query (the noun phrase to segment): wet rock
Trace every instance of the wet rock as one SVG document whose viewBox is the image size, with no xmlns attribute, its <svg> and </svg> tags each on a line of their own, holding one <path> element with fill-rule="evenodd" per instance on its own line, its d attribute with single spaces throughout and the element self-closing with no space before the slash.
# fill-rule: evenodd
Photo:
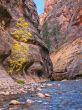
<svg viewBox="0 0 82 110">
<path fill-rule="evenodd" d="M 45 92 L 45 97 L 50 97 L 50 94 L 46 93 Z"/>
<path fill-rule="evenodd" d="M 42 98 L 49 97 L 50 97 L 50 94 L 46 93 L 42 94 L 44 93 L 38 93 L 37 96 Z"/>
<path fill-rule="evenodd" d="M 19 105 L 20 103 L 20 102 L 16 100 L 12 100 L 10 103 L 10 105 Z"/>
<path fill-rule="evenodd" d="M 43 98 L 45 97 L 45 95 L 41 93 L 38 93 L 37 96 Z"/>
<path fill-rule="evenodd" d="M 41 91 L 42 89 L 41 88 L 37 88 L 37 90 Z"/>
<path fill-rule="evenodd" d="M 49 87 L 53 86 L 53 84 L 47 84 L 48 88 Z"/>
<path fill-rule="evenodd" d="M 24 88 L 20 88 L 22 89 L 19 89 L 20 93 L 24 93 L 25 92 Z"/>
<path fill-rule="evenodd" d="M 64 81 L 68 81 L 65 79 L 61 80 Z"/>
<path fill-rule="evenodd" d="M 26 102 L 28 104 L 32 104 L 33 102 L 33 100 L 29 99 L 27 99 Z"/>
<path fill-rule="evenodd" d="M 13 110 L 15 108 L 9 108 L 9 110 Z"/>
</svg>

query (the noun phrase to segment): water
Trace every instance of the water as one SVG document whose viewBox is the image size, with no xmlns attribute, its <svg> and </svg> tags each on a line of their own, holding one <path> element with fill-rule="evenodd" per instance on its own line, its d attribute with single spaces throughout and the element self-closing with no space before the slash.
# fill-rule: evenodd
<svg viewBox="0 0 82 110">
<path fill-rule="evenodd" d="M 1 110 L 82 110 L 82 80 L 74 80 L 76 81 L 72 80 L 74 81 L 69 81 L 53 82 L 49 82 L 38 84 L 37 85 L 38 86 L 34 88 L 36 88 L 34 91 L 30 91 L 25 94 L 21 95 L 18 98 L 17 96 L 4 101 L 3 100 L 3 104 L 1 106 Z M 9 105 L 9 102 L 14 99 L 18 100 L 22 103 L 19 105 L 15 105 L 13 106 Z M 51 97 L 47 97 L 41 98 L 37 96 L 37 93 L 48 93 L 50 96 Z M 33 103 L 32 104 L 28 104 L 27 105 L 26 100 L 29 99 L 33 100 Z M 35 85 L 32 86 L 36 86 L 36 85 Z M 38 88 L 40 89 L 37 89 Z"/>
</svg>

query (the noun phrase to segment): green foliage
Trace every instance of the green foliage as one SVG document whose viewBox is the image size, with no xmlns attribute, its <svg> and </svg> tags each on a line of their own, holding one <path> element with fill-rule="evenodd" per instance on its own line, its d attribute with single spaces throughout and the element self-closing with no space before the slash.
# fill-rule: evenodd
<svg viewBox="0 0 82 110">
<path fill-rule="evenodd" d="M 15 81 L 19 84 L 25 84 L 25 81 L 23 80 L 17 80 Z"/>
<path fill-rule="evenodd" d="M 48 23 L 46 22 L 45 21 L 43 28 L 44 28 L 43 31 L 43 37 L 44 41 L 47 45 L 47 46 L 50 51 L 51 44 L 50 40 L 50 36 L 48 27 Z"/>
<path fill-rule="evenodd" d="M 60 29 L 59 25 L 54 25 L 54 26 L 51 33 L 53 35 L 59 35 L 60 33 Z"/>
<path fill-rule="evenodd" d="M 48 29 L 48 23 L 46 21 L 43 26 L 44 30 L 43 31 L 43 36 L 45 37 L 46 35 L 46 38 L 49 34 Z"/>
</svg>

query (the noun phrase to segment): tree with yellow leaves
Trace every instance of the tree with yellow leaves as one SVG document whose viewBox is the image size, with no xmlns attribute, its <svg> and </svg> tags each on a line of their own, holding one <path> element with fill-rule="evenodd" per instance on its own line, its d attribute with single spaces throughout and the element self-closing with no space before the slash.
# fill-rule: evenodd
<svg viewBox="0 0 82 110">
<path fill-rule="evenodd" d="M 16 24 L 16 29 L 15 29 L 13 33 L 12 31 L 12 35 L 15 40 L 12 45 L 12 47 L 11 52 L 12 50 L 11 55 L 8 59 L 8 63 L 9 67 L 8 65 L 8 71 L 10 74 L 13 73 L 14 69 L 16 72 L 22 71 L 20 70 L 22 69 L 24 64 L 27 60 L 28 50 L 28 42 L 27 42 L 30 37 L 32 36 L 31 31 L 30 33 L 28 29 L 29 23 L 26 22 L 23 18 L 19 18 Z"/>
</svg>

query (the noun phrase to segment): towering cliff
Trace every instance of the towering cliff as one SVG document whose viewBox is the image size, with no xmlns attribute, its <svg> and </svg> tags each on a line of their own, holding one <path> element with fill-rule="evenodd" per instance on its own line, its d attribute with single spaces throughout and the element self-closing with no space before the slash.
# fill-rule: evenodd
<svg viewBox="0 0 82 110">
<path fill-rule="evenodd" d="M 6 82 L 6 79 L 10 79 L 7 81 L 11 83 L 10 78 L 13 83 L 13 79 L 16 80 L 20 80 L 20 79 L 24 80 L 28 83 L 33 82 L 37 82 L 42 81 L 49 78 L 52 73 L 52 64 L 49 57 L 49 53 L 45 43 L 41 40 L 39 32 L 39 18 L 36 10 L 36 6 L 32 0 L 0 0 L 0 67 L 1 65 L 0 72 L 0 76 L 4 73 L 5 79 L 3 76 L 3 82 Z M 22 31 L 21 24 L 20 27 L 17 27 L 19 24 L 17 26 L 18 20 L 22 20 L 23 22 L 22 26 L 29 25 L 29 27 L 25 29 L 24 34 L 23 32 L 24 38 L 23 39 L 16 35 L 20 35 L 20 33 L 14 35 L 11 33 L 15 31 L 17 33 L 16 27 Z M 31 36 L 27 41 L 27 37 L 26 32 L 28 33 L 28 30 L 30 32 L 29 35 Z M 18 60 L 19 58 L 23 59 L 19 61 Z M 15 48 L 19 50 L 17 52 L 15 49 Z M 20 70 L 19 70 L 18 66 L 20 66 Z M 18 64 L 15 62 L 18 61 Z M 28 44 L 28 48 L 27 48 L 27 44 Z M 10 71 L 10 75 L 8 75 L 9 73 Z M 2 81 L 1 78 L 0 81 Z M 26 50 L 27 49 L 28 49 L 28 51 Z M 3 69 L 3 73 L 2 72 Z M 9 77 L 11 76 L 11 78 Z M 14 60 L 11 60 L 12 59 Z M 17 69 L 18 68 L 18 71 Z"/>
<path fill-rule="evenodd" d="M 58 0 L 44 0 L 44 13 L 43 13 L 39 15 L 40 21 L 40 25 L 42 26 L 44 22 L 46 17 L 50 12 L 50 10 L 51 12 L 55 4 L 57 4 Z"/>
<path fill-rule="evenodd" d="M 56 48 L 66 41 L 66 40 L 70 38 L 68 36 L 67 34 L 69 31 L 71 37 L 71 33 L 73 34 L 75 30 L 76 33 L 77 29 L 79 28 L 77 27 L 82 25 L 82 15 L 81 17 L 82 13 L 82 4 L 81 0 L 78 1 L 78 0 L 73 1 L 69 0 L 70 1 L 65 0 L 67 1 L 61 0 L 50 0 L 52 1 L 45 0 L 44 5 L 45 6 L 44 9 L 45 9 L 44 14 L 44 16 L 46 12 L 46 16 L 43 22 L 44 22 L 44 25 L 46 21 L 48 25 L 48 27 L 49 35 L 51 39 L 50 38 L 51 42 L 51 50 L 53 51 L 55 46 L 55 48 Z M 43 24 L 43 31 L 45 27 Z M 50 7 L 52 8 L 49 8 Z"/>
<path fill-rule="evenodd" d="M 43 23 L 42 31 L 41 33 L 44 40 L 47 44 L 49 47 L 51 54 L 52 52 L 51 57 L 53 64 L 54 70 L 54 74 L 53 76 L 55 80 L 66 79 L 70 79 L 75 78 L 82 77 L 82 43 L 82 1 L 80 0 L 55 0 L 57 1 L 51 0 L 49 1 L 45 0 L 45 11 L 47 14 L 44 20 L 44 25 Z M 45 33 L 47 32 L 48 34 Z M 46 38 L 46 42 L 45 40 Z"/>
<path fill-rule="evenodd" d="M 56 4 L 58 0 L 44 0 L 44 13 L 48 14 L 53 8 L 55 4 Z"/>
</svg>

